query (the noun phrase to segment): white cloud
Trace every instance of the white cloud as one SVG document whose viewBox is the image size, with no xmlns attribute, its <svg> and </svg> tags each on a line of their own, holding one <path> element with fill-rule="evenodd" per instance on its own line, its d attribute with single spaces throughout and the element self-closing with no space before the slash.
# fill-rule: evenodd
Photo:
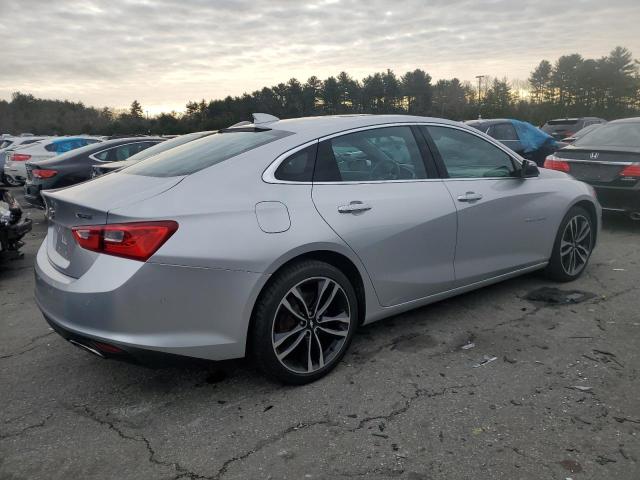
<svg viewBox="0 0 640 480">
<path fill-rule="evenodd" d="M 250 1 L 168 0 L 147 1 L 119 0 L 67 1 L 25 0 L 18 2 L 4 2 L 0 10 L 0 43 L 3 47 L 0 68 L 0 98 L 8 98 L 12 91 L 20 90 L 42 96 L 80 100 L 93 105 L 125 106 L 135 97 L 152 112 L 165 108 L 182 108 L 187 100 L 235 95 L 296 77 L 303 81 L 312 74 L 324 78 L 345 70 L 357 78 L 389 67 L 399 74 L 420 67 L 436 78 L 460 77 L 467 80 L 480 73 L 499 77 L 524 78 L 542 58 L 553 60 L 562 54 L 575 52 L 599 58 L 617 45 L 627 46 L 640 57 L 640 36 L 636 35 L 640 19 L 640 3 L 635 0 L 582 0 L 572 2 L 570 8 L 559 7 L 557 1 L 471 0 L 373 0 L 365 3 L 357 0 L 300 2 L 293 0 Z"/>
</svg>

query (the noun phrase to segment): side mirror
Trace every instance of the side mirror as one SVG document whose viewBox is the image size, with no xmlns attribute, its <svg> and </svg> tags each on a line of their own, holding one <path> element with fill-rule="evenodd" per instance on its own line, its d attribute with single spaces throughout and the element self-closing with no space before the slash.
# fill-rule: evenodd
<svg viewBox="0 0 640 480">
<path fill-rule="evenodd" d="M 522 178 L 531 178 L 538 177 L 540 173 L 536 163 L 530 160 L 524 159 L 522 163 L 522 167 L 520 172 Z"/>
</svg>

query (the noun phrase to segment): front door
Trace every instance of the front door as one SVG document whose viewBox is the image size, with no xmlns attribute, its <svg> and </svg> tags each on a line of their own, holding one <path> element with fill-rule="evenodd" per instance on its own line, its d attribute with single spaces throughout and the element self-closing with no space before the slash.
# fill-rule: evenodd
<svg viewBox="0 0 640 480">
<path fill-rule="evenodd" d="M 368 129 L 331 138 L 319 143 L 312 193 L 313 200 L 321 216 L 361 259 L 370 276 L 382 305 L 391 306 L 425 297 L 451 288 L 454 281 L 453 261 L 456 237 L 456 208 L 442 180 L 428 177 L 423 159 L 411 126 L 394 126 Z"/>
<path fill-rule="evenodd" d="M 477 135 L 455 127 L 437 126 L 422 127 L 436 154 L 436 158 L 444 171 L 445 183 L 455 203 L 458 213 L 458 229 L 455 259 L 456 282 L 458 286 L 471 283 L 546 261 L 548 254 L 547 230 L 543 225 L 547 220 L 550 192 L 546 194 L 539 178 L 520 178 L 520 164 L 503 150 Z"/>
</svg>

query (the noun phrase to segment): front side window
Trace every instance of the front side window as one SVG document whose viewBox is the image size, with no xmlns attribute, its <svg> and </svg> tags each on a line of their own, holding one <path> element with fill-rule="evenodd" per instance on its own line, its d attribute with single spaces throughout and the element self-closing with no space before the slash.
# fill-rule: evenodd
<svg viewBox="0 0 640 480">
<path fill-rule="evenodd" d="M 422 127 L 426 129 L 436 145 L 448 174 L 450 178 L 481 178 L 508 177 L 515 176 L 517 171 L 510 156 L 502 150 L 476 135 L 454 128 L 434 126 Z"/>
<path fill-rule="evenodd" d="M 277 130 L 229 129 L 189 142 L 153 156 L 144 161 L 127 168 L 123 173 L 147 176 L 161 177 L 182 176 L 191 174 L 261 146 L 293 134 L 292 132 Z"/>
<path fill-rule="evenodd" d="M 492 126 L 489 130 L 489 135 L 494 138 L 498 140 L 507 141 L 517 141 L 518 137 L 515 129 L 512 124 L 508 123 L 500 123 Z"/>
<path fill-rule="evenodd" d="M 314 182 L 367 181 L 401 180 L 422 179 L 427 178 L 424 162 L 410 127 L 404 126 L 365 130 L 337 137 L 321 142 L 318 148 L 318 153 L 314 177 Z"/>
</svg>

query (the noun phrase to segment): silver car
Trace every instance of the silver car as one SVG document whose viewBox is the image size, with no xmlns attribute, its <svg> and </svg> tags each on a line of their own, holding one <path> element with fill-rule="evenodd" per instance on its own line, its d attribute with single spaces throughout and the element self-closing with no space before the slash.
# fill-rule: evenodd
<svg viewBox="0 0 640 480">
<path fill-rule="evenodd" d="M 357 115 L 280 120 L 267 114 L 254 114 L 254 123 L 237 125 L 170 150 L 115 173 L 62 190 L 44 193 L 49 221 L 48 234 L 37 255 L 35 297 L 47 320 L 60 334 L 78 346 L 104 357 L 137 358 L 160 352 L 216 360 L 252 356 L 264 372 L 284 382 L 300 384 L 312 381 L 328 373 L 342 358 L 359 326 L 524 273 L 544 269 L 553 280 L 570 281 L 582 275 L 599 233 L 601 210 L 591 187 L 561 172 L 538 168 L 483 133 L 459 123 L 439 119 L 398 115 L 373 116 Z"/>
</svg>

